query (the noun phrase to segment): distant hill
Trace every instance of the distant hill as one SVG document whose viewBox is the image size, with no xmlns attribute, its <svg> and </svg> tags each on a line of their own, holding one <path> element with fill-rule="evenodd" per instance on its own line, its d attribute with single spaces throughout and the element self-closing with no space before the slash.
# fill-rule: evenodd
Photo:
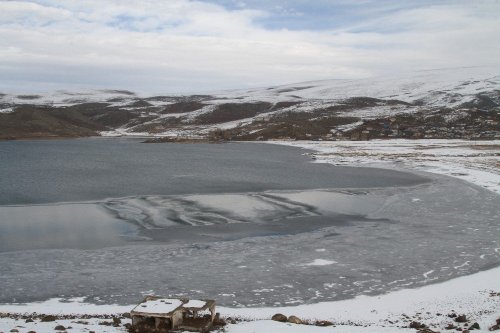
<svg viewBox="0 0 500 333">
<path fill-rule="evenodd" d="M 272 87 L 217 92 L 209 94 L 140 96 L 133 92 L 121 90 L 107 90 L 80 92 L 59 91 L 48 94 L 0 94 L 0 139 L 48 137 L 76 137 L 98 135 L 123 135 L 212 137 L 216 139 L 249 140 L 285 139 L 315 139 L 319 140 L 387 138 L 500 138 L 499 116 L 500 108 L 500 68 L 477 67 L 433 70 L 417 72 L 406 75 L 354 80 L 334 80 L 316 81 Z"/>
</svg>

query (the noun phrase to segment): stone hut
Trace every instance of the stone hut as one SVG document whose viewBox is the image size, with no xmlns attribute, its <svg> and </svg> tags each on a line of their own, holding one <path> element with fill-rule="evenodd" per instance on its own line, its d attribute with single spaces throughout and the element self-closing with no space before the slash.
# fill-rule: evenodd
<svg viewBox="0 0 500 333">
<path fill-rule="evenodd" d="M 135 307 L 130 313 L 133 326 L 150 326 L 160 330 L 170 331 L 171 330 L 181 330 L 195 332 L 207 332 L 212 328 L 215 317 L 215 301 L 211 300 L 199 300 L 177 299 L 163 298 L 155 296 L 147 296 L 144 300 Z"/>
</svg>

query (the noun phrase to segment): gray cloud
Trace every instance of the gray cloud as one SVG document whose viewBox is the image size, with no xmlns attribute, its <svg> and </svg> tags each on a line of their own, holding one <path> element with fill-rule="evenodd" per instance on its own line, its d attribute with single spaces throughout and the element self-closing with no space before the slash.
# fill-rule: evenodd
<svg viewBox="0 0 500 333">
<path fill-rule="evenodd" d="M 357 22 L 333 29 L 309 30 L 265 29 L 260 21 L 273 19 L 269 12 L 253 9 L 243 5 L 230 9 L 212 3 L 182 0 L 148 0 L 139 2 L 130 0 L 89 1 L 0 1 L 0 90 L 27 91 L 85 87 L 102 88 L 124 88 L 147 92 L 203 91 L 207 90 L 266 85 L 318 79 L 364 77 L 402 71 L 455 66 L 500 65 L 500 20 L 493 14 L 500 12 L 499 2 L 449 3 L 392 10 L 393 3 L 383 2 L 391 9 Z"/>
</svg>

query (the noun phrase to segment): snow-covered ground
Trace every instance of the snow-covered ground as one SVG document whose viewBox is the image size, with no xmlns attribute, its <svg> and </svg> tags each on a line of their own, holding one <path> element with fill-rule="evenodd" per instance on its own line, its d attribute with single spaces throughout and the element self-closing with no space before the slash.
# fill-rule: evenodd
<svg viewBox="0 0 500 333">
<path fill-rule="evenodd" d="M 467 68 L 449 68 L 398 74 L 392 76 L 345 80 L 328 80 L 304 82 L 274 87 L 245 90 L 223 91 L 211 94 L 222 99 L 226 102 L 232 98 L 236 102 L 255 100 L 275 102 L 281 100 L 301 99 L 312 100 L 339 100 L 359 96 L 387 99 L 395 99 L 408 102 L 419 100 L 424 100 L 427 105 L 436 106 L 440 105 L 453 106 L 469 101 L 471 97 L 481 91 L 489 90 L 500 83 L 499 69 L 495 67 L 471 67 Z"/>
<path fill-rule="evenodd" d="M 459 178 L 500 194 L 500 140 L 479 141 L 427 139 L 423 140 L 410 140 L 398 139 L 396 140 L 347 141 L 271 141 L 274 143 L 294 146 L 314 150 L 312 154 L 317 162 L 351 166 L 367 166 L 397 169 L 404 169 L 417 170 L 446 175 Z"/>
<path fill-rule="evenodd" d="M 366 333 L 375 332 L 410 332 L 415 330 L 406 327 L 413 321 L 423 323 L 435 331 L 443 331 L 450 323 L 463 330 L 466 325 L 457 323 L 448 314 L 466 314 L 470 325 L 476 321 L 484 332 L 500 317 L 500 266 L 482 272 L 419 288 L 401 290 L 378 296 L 359 296 L 353 299 L 287 307 L 245 308 L 217 308 L 223 317 L 242 318 L 246 321 L 226 326 L 225 332 L 234 333 L 269 332 L 315 333 L 324 332 Z M 316 161 L 340 165 L 384 167 L 398 169 L 413 169 L 442 174 L 459 178 L 500 194 L 500 141 L 424 140 L 412 141 L 406 140 L 363 142 L 276 142 L 314 150 Z M 54 322 L 42 322 L 36 318 L 33 322 L 26 322 L 25 318 L 0 317 L 0 332 L 52 332 L 56 325 L 71 326 L 70 332 L 126 332 L 123 324 L 130 321 L 124 318 L 118 328 L 101 324 L 110 320 L 96 317 L 103 314 L 119 314 L 130 311 L 134 306 L 102 305 L 86 304 L 81 298 L 68 301 L 53 299 L 41 303 L 0 305 L 0 313 L 29 314 L 34 313 L 53 314 L 61 316 L 71 314 L 83 314 L 95 316 L 83 322 L 77 318 L 61 319 Z M 322 327 L 277 322 L 269 320 L 274 313 L 293 315 L 311 322 L 318 320 L 332 321 L 336 326 Z M 315 261 L 308 265 L 328 265 L 323 261 Z"/>
</svg>

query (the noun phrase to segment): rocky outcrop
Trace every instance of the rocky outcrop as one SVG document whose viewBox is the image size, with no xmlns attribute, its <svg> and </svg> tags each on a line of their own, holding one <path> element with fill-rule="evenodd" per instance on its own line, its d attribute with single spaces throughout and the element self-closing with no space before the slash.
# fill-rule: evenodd
<svg viewBox="0 0 500 333">
<path fill-rule="evenodd" d="M 288 317 L 280 313 L 276 313 L 278 314 L 273 315 L 271 319 L 274 321 L 283 322 L 287 322 Z"/>
<path fill-rule="evenodd" d="M 297 324 L 301 324 L 304 322 L 301 319 L 296 316 L 292 315 L 293 316 L 289 316 L 287 321 L 290 323 Z"/>
</svg>

